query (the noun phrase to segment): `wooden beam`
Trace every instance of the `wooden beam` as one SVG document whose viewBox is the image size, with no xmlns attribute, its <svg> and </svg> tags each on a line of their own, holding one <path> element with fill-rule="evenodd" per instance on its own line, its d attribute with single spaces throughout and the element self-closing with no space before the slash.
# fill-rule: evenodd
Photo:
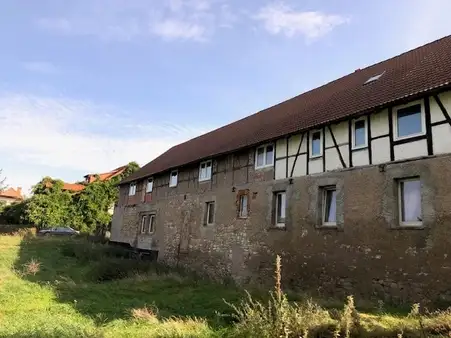
<svg viewBox="0 0 451 338">
<path fill-rule="evenodd" d="M 307 133 L 302 133 L 301 138 L 296 155 L 295 159 L 294 160 L 293 165 L 290 176 L 289 176 L 290 178 L 293 177 L 295 165 L 296 165 L 297 159 L 300 154 L 300 149 L 301 149 L 304 138 L 304 135 Z M 307 157 L 307 167 L 308 165 L 308 155 Z M 288 156 L 288 151 L 287 154 Z"/>
<path fill-rule="evenodd" d="M 347 168 L 347 167 L 344 160 L 338 145 L 337 143 L 331 127 L 328 124 L 328 128 L 332 138 L 332 140 L 337 151 L 343 168 Z"/>
<path fill-rule="evenodd" d="M 427 145 L 428 155 L 433 155 L 433 149 L 432 128 L 431 123 L 430 104 L 430 100 L 428 95 L 424 99 L 425 115 L 426 133 Z"/>
</svg>

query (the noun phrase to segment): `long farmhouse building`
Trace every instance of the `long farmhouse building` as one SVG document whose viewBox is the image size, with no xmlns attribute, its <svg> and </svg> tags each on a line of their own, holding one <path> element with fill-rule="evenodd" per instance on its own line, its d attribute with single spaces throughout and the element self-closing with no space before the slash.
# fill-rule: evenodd
<svg viewBox="0 0 451 338">
<path fill-rule="evenodd" d="M 202 270 L 216 277 L 230 276 L 239 282 L 270 283 L 275 254 L 282 256 L 284 282 L 287 287 L 316 290 L 324 294 L 343 292 L 402 302 L 425 299 L 451 302 L 451 118 L 451 35 L 353 73 L 172 148 L 121 182 L 120 198 L 113 217 L 111 240 L 158 253 L 158 259 L 171 264 L 179 264 Z"/>
</svg>

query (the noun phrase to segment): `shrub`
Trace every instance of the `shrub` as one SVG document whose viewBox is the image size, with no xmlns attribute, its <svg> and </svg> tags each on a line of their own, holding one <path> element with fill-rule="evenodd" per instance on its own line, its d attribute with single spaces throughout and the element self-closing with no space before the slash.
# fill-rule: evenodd
<svg viewBox="0 0 451 338">
<path fill-rule="evenodd" d="M 239 306 L 229 304 L 235 312 L 234 316 L 237 322 L 231 335 L 237 337 L 259 337 L 263 338 L 284 337 L 305 337 L 316 336 L 323 332 L 331 332 L 335 330 L 336 326 L 336 322 L 331 318 L 329 313 L 316 304 L 311 301 L 299 304 L 289 302 L 286 295 L 281 289 L 281 270 L 280 257 L 278 256 L 276 261 L 275 284 L 275 289 L 269 293 L 269 300 L 265 303 L 253 299 L 248 292 L 247 297 Z"/>
</svg>

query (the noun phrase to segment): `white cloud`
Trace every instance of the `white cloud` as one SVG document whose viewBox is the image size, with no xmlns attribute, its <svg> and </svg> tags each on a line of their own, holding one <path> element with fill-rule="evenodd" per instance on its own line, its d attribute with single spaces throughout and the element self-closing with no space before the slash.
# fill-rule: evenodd
<svg viewBox="0 0 451 338">
<path fill-rule="evenodd" d="M 168 20 L 157 22 L 151 27 L 152 32 L 161 37 L 169 40 L 174 39 L 182 39 L 203 40 L 205 37 L 205 29 L 203 26 L 193 23 L 185 22 L 177 20 L 172 19 L 168 19 Z"/>
<path fill-rule="evenodd" d="M 328 33 L 336 27 L 349 21 L 350 20 L 340 15 L 330 14 L 326 14 L 321 12 L 313 11 L 301 12 L 303 11 L 296 11 L 283 3 L 273 3 L 261 8 L 258 13 L 254 18 L 257 20 L 262 21 L 265 28 L 269 33 L 274 35 L 279 34 L 283 34 L 288 37 L 292 37 L 299 34 L 304 36 L 309 40 L 321 37 Z"/>
<path fill-rule="evenodd" d="M 51 63 L 50 62 L 38 61 L 30 61 L 26 62 L 22 63 L 23 68 L 31 72 L 41 73 L 46 74 L 50 74 L 57 73 L 58 71 L 57 67 Z"/>
<path fill-rule="evenodd" d="M 106 171 L 135 160 L 142 165 L 164 152 L 170 147 L 211 129 L 203 126 L 186 127 L 163 122 L 157 125 L 142 121 L 135 121 L 112 107 L 96 105 L 90 102 L 59 98 L 32 96 L 4 92 L 0 97 L 0 134 L 3 140 L 0 144 L 0 154 L 2 161 L 3 175 L 7 176 L 7 183 L 12 186 L 22 186 L 27 190 L 36 182 L 51 172 L 58 173 L 59 178 L 69 181 L 81 180 L 85 173 Z M 117 118 L 119 112 L 122 117 Z"/>
<path fill-rule="evenodd" d="M 37 25 L 42 28 L 58 34 L 77 36 L 91 36 L 99 38 L 105 41 L 128 41 L 140 38 L 148 38 L 154 36 L 169 40 L 176 39 L 202 41 L 208 39 L 214 32 L 217 27 L 222 27 L 224 21 L 228 22 L 232 13 L 221 10 L 226 0 L 163 0 L 158 2 L 139 0 L 129 2 L 122 0 L 81 0 L 71 3 L 71 7 L 53 17 L 42 17 L 36 20 Z"/>
</svg>

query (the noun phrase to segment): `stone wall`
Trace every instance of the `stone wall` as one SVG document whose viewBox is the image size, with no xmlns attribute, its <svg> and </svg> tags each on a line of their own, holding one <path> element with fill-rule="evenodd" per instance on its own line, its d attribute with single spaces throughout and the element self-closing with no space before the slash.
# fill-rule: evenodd
<svg viewBox="0 0 451 338">
<path fill-rule="evenodd" d="M 188 167 L 179 172 L 179 185 L 175 188 L 168 188 L 169 176 L 154 179 L 154 190 L 151 197 L 144 195 L 144 181 L 139 184 L 137 196 L 131 202 L 127 195 L 128 187 L 122 187 L 120 202 L 113 219 L 112 240 L 130 243 L 142 248 L 159 250 L 159 259 L 174 264 L 180 264 L 204 271 L 215 277 L 222 278 L 230 276 L 240 282 L 267 285 L 272 283 L 273 267 L 277 253 L 282 256 L 284 286 L 296 290 L 309 290 L 325 295 L 339 296 L 348 294 L 398 303 L 437 301 L 450 304 L 451 298 L 451 163 L 451 156 L 432 157 L 379 166 L 370 166 L 281 180 L 273 180 L 273 168 L 258 171 L 254 169 L 254 151 L 222 157 L 214 163 L 212 181 L 198 183 L 198 167 Z M 397 179 L 419 175 L 422 182 L 423 229 L 400 228 L 398 217 Z M 321 186 L 337 185 L 337 228 L 327 228 L 320 226 Z M 285 229 L 273 227 L 273 193 L 282 190 L 287 192 L 287 217 Z M 140 215 L 143 211 L 156 214 L 156 231 L 151 235 L 139 235 Z M 237 194 L 247 188 L 249 193 L 250 213 L 247 219 L 237 218 Z M 205 204 L 213 200 L 216 205 L 215 221 L 213 225 L 205 225 Z"/>
</svg>

